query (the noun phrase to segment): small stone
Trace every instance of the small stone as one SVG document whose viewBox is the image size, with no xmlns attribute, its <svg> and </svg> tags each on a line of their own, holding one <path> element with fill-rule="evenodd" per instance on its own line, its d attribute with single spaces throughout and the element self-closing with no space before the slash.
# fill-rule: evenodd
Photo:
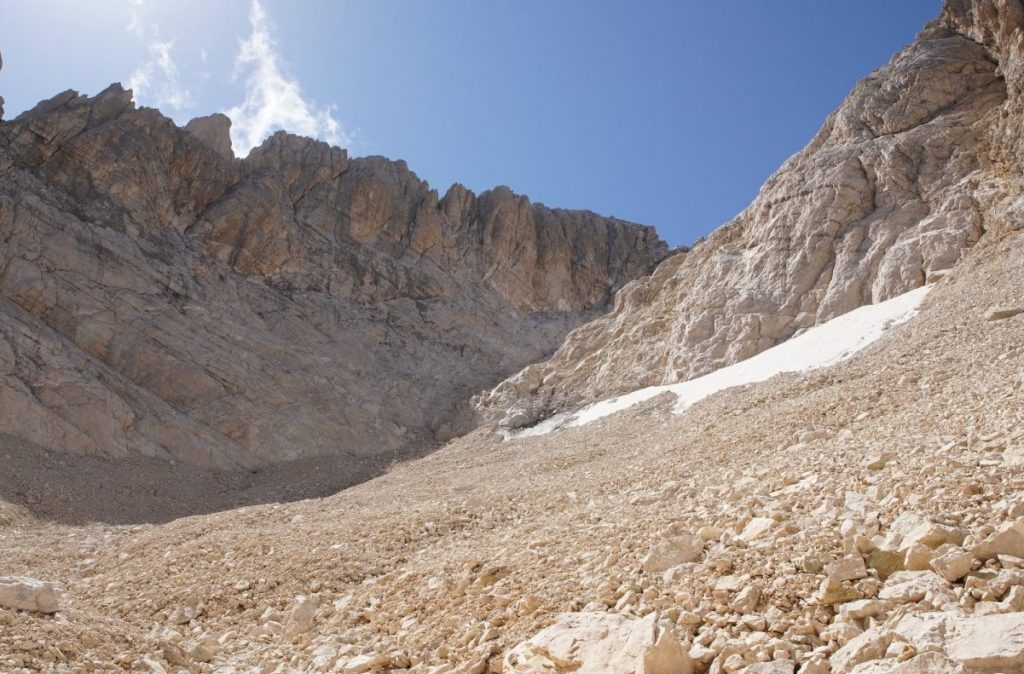
<svg viewBox="0 0 1024 674">
<path fill-rule="evenodd" d="M 832 579 L 839 582 L 851 580 L 858 580 L 867 576 L 867 569 L 862 558 L 858 556 L 852 556 L 833 561 L 827 565 L 826 570 L 827 575 Z"/>
<path fill-rule="evenodd" d="M 290 611 L 284 624 L 285 632 L 288 636 L 293 636 L 307 632 L 313 627 L 318 606 L 318 603 L 315 598 L 300 595 L 295 598 L 295 603 Z"/>
<path fill-rule="evenodd" d="M 839 610 L 840 614 L 853 619 L 861 619 L 880 615 L 886 612 L 888 607 L 886 602 L 874 599 L 864 599 L 843 604 L 839 606 Z"/>
<path fill-rule="evenodd" d="M 732 603 L 731 608 L 735 613 L 744 614 L 752 613 L 755 609 L 761 597 L 761 589 L 754 585 L 750 585 L 740 591 Z"/>
<path fill-rule="evenodd" d="M 751 542 L 764 536 L 774 529 L 778 523 L 773 519 L 765 517 L 758 517 L 750 520 L 737 537 L 745 542 Z"/>
<path fill-rule="evenodd" d="M 675 536 L 661 541 L 654 546 L 642 562 L 642 566 L 645 573 L 653 575 L 659 574 L 677 565 L 696 561 L 704 551 L 704 540 L 698 537 L 688 536 Z"/>
<path fill-rule="evenodd" d="M 600 673 L 623 672 L 646 672 L 650 674 L 693 674 L 693 661 L 670 628 L 656 622 L 654 613 L 642 619 L 633 619 L 613 613 L 561 613 L 556 623 L 509 650 L 505 656 L 503 664 L 503 674 L 523 674 L 544 671 L 572 671 Z"/>
<path fill-rule="evenodd" d="M 950 588 L 948 582 L 931 571 L 901 571 L 893 574 L 887 581 L 885 586 L 879 591 L 878 598 L 885 600 L 891 600 L 897 603 L 913 603 L 921 601 L 927 594 L 946 591 Z"/>
<path fill-rule="evenodd" d="M 1007 306 L 1000 306 L 998 307 L 992 307 L 987 311 L 985 316 L 987 321 L 996 321 L 1008 319 L 1018 315 L 1024 312 L 1024 307 L 1015 306 L 1011 307 Z"/>
<path fill-rule="evenodd" d="M 829 605 L 842 603 L 857 600 L 862 598 L 861 592 L 847 581 L 841 582 L 830 577 L 824 579 L 815 598 L 817 603 L 823 605 Z"/>
<path fill-rule="evenodd" d="M 957 581 L 964 577 L 971 570 L 974 560 L 974 556 L 969 552 L 959 549 L 955 549 L 932 559 L 929 563 L 932 569 L 946 580 L 952 583 Z"/>
<path fill-rule="evenodd" d="M 907 570 L 914 571 L 921 571 L 929 569 L 934 554 L 932 549 L 924 545 L 918 544 L 914 544 L 906 551 L 904 559 L 904 565 Z"/>
<path fill-rule="evenodd" d="M 1000 555 L 1010 555 L 1016 557 L 1024 557 L 1024 518 L 1018 518 L 1015 522 L 1003 524 L 996 532 L 977 545 L 972 551 L 977 558 L 983 560 L 990 559 Z"/>
<path fill-rule="evenodd" d="M 876 571 L 879 577 L 884 580 L 894 573 L 905 569 L 904 556 L 892 551 L 879 549 L 871 553 L 868 562 L 868 566 Z"/>
<path fill-rule="evenodd" d="M 865 465 L 866 468 L 873 471 L 880 470 L 886 466 L 895 456 L 890 452 L 882 452 L 867 461 Z"/>
</svg>

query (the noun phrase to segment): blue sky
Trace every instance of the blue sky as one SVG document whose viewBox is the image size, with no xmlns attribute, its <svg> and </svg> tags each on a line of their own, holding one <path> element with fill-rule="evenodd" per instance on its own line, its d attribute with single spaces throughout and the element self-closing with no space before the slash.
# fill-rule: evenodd
<svg viewBox="0 0 1024 674">
<path fill-rule="evenodd" d="M 0 91 L 9 117 L 69 87 L 92 95 L 114 81 L 135 84 L 136 98 L 182 123 L 197 115 L 226 110 L 235 120 L 236 152 L 279 126 L 347 146 L 353 156 L 380 154 L 402 160 L 442 193 L 456 180 L 479 192 L 501 183 L 553 207 L 582 208 L 652 225 L 673 245 L 689 243 L 730 219 L 748 203 L 771 172 L 808 141 L 857 80 L 884 63 L 940 11 L 941 0 L 734 0 L 730 2 L 590 0 L 359 0 L 93 0 L 2 0 Z"/>
</svg>

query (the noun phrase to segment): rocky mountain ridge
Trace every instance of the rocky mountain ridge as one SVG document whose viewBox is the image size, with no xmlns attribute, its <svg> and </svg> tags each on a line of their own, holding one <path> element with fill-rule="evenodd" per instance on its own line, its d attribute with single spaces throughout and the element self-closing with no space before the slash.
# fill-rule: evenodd
<svg viewBox="0 0 1024 674">
<path fill-rule="evenodd" d="M 501 187 L 478 195 L 456 184 L 442 198 L 402 162 L 376 157 L 350 159 L 344 150 L 280 132 L 240 160 L 230 153 L 229 120 L 220 114 L 191 121 L 183 130 L 155 110 L 134 107 L 130 92 L 114 85 L 93 98 L 65 92 L 0 126 L 0 413 L 0 431 L 44 447 L 102 456 L 151 455 L 219 468 L 257 467 L 323 454 L 394 458 L 405 450 L 426 448 L 468 427 L 465 401 L 475 392 L 551 351 L 568 330 L 601 312 L 620 285 L 649 271 L 668 251 L 652 229 L 586 212 L 550 209 Z"/>
<path fill-rule="evenodd" d="M 807 328 L 862 305 L 880 302 L 942 277 L 983 235 L 1024 227 L 1023 136 L 1020 122 L 1024 105 L 1024 67 L 1021 42 L 1024 13 L 1019 2 L 951 1 L 909 46 L 859 84 L 806 147 L 782 165 L 748 208 L 689 252 L 666 259 L 649 278 L 638 279 L 618 293 L 612 312 L 574 331 L 549 361 L 530 366 L 476 401 L 484 417 L 511 427 L 527 426 L 554 413 L 639 388 L 688 380 L 759 353 Z"/>
</svg>

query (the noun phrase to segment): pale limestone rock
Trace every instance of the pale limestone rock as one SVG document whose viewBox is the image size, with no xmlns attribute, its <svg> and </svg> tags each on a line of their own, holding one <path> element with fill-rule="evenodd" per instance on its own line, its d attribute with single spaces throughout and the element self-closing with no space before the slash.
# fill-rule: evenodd
<svg viewBox="0 0 1024 674">
<path fill-rule="evenodd" d="M 814 601 L 819 604 L 828 605 L 839 604 L 862 599 L 863 594 L 848 581 L 839 581 L 827 576 L 821 583 L 817 592 L 814 596 Z"/>
<path fill-rule="evenodd" d="M 604 613 L 569 613 L 560 615 L 556 623 L 511 649 L 504 657 L 503 674 L 531 674 L 549 671 L 575 670 L 603 674 L 691 674 L 693 666 L 689 655 L 670 630 L 658 624 L 653 614 L 640 620 Z"/>
<path fill-rule="evenodd" d="M 940 653 L 934 652 L 917 655 L 902 661 L 895 659 L 890 659 L 870 661 L 857 666 L 852 670 L 850 674 L 968 674 L 968 671 L 963 664 Z"/>
<path fill-rule="evenodd" d="M 838 606 L 840 615 L 846 616 L 853 619 L 859 619 L 876 616 L 885 613 L 888 608 L 887 602 L 875 599 L 863 599 L 842 604 Z"/>
<path fill-rule="evenodd" d="M 740 614 L 748 614 L 753 612 L 757 606 L 761 596 L 761 589 L 756 585 L 748 585 L 737 594 L 730 606 L 733 611 Z"/>
<path fill-rule="evenodd" d="M 920 571 L 930 569 L 932 560 L 937 554 L 934 550 L 927 546 L 919 543 L 914 543 L 907 548 L 904 555 L 904 568 L 909 571 Z"/>
<path fill-rule="evenodd" d="M 502 383 L 480 398 L 477 407 L 494 420 L 514 405 L 544 415 L 647 386 L 676 383 L 746 359 L 814 325 L 859 306 L 883 300 L 941 278 L 985 232 L 1007 231 L 1020 225 L 1021 130 L 1011 120 L 1019 119 L 1024 105 L 1019 36 L 1020 1 L 951 0 L 939 20 L 929 23 L 915 42 L 857 86 L 806 147 L 769 178 L 750 207 L 692 249 L 665 260 L 650 277 L 633 282 L 619 292 L 611 313 L 573 333 L 547 363 L 539 365 L 545 384 L 526 394 Z M 965 185 L 983 185 L 985 189 L 965 189 Z"/>
<path fill-rule="evenodd" d="M 830 659 L 833 674 L 848 674 L 859 664 L 884 657 L 887 649 L 893 638 L 893 633 L 887 630 L 872 628 L 848 642 L 832 655 Z"/>
<path fill-rule="evenodd" d="M 765 536 L 775 528 L 778 524 L 774 519 L 766 517 L 757 517 L 750 520 L 744 527 L 737 537 L 746 542 L 751 542 Z"/>
<path fill-rule="evenodd" d="M 872 569 L 876 571 L 879 577 L 884 580 L 897 571 L 905 570 L 905 565 L 904 556 L 894 551 L 877 549 L 870 554 L 868 564 Z"/>
<path fill-rule="evenodd" d="M 800 667 L 799 674 L 830 674 L 831 668 L 827 658 L 824 655 L 816 654 L 803 663 Z"/>
<path fill-rule="evenodd" d="M 840 582 L 845 581 L 858 580 L 867 576 L 867 569 L 863 559 L 859 556 L 847 557 L 830 562 L 826 567 L 826 573 L 830 579 Z"/>
<path fill-rule="evenodd" d="M 673 536 L 657 543 L 643 560 L 642 565 L 645 573 L 653 575 L 659 574 L 679 564 L 694 562 L 700 558 L 704 549 L 704 540 L 698 537 L 688 536 Z"/>
<path fill-rule="evenodd" d="M 946 652 L 949 656 L 961 662 L 971 669 L 1002 670 L 1024 667 L 1024 613 L 1010 613 L 990 616 L 961 618 L 952 622 L 945 646 Z"/>
<path fill-rule="evenodd" d="M 42 613 L 56 613 L 59 609 L 59 593 L 52 583 L 22 576 L 0 577 L 0 606 L 11 609 L 30 611 Z"/>
<path fill-rule="evenodd" d="M 793 674 L 795 670 L 795 665 L 794 661 L 782 659 L 769 662 L 762 662 L 749 665 L 740 670 L 745 674 Z"/>
<path fill-rule="evenodd" d="M 963 533 L 952 528 L 936 524 L 927 518 L 916 513 L 906 512 L 899 516 L 890 527 L 885 541 L 881 547 L 887 550 L 899 551 L 905 553 L 915 546 L 922 546 L 929 549 L 933 549 L 945 543 L 961 544 L 964 538 Z"/>
<path fill-rule="evenodd" d="M 953 549 L 937 557 L 931 559 L 929 563 L 932 569 L 946 580 L 952 583 L 961 579 L 971 570 L 974 560 L 974 555 L 970 552 L 959 549 Z"/>
<path fill-rule="evenodd" d="M 909 603 L 921 601 L 930 593 L 939 593 L 947 591 L 950 587 L 948 582 L 932 571 L 901 571 L 893 574 L 888 578 L 878 595 L 880 599 L 889 600 L 898 603 Z"/>
<path fill-rule="evenodd" d="M 987 311 L 985 316 L 988 321 L 997 321 L 1002 320 L 1016 316 L 1024 312 L 1024 307 L 993 307 Z"/>
<path fill-rule="evenodd" d="M 300 595 L 295 598 L 295 601 L 288 613 L 284 625 L 285 634 L 289 636 L 295 636 L 310 631 L 313 627 L 315 622 L 318 605 L 317 598 Z"/>
<path fill-rule="evenodd" d="M 974 547 L 972 551 L 975 557 L 982 560 L 990 559 L 1000 555 L 1011 555 L 1015 557 L 1024 557 L 1024 518 L 1020 518 L 1015 521 L 1003 524 L 997 531 Z"/>
<path fill-rule="evenodd" d="M 931 612 L 929 613 L 910 613 L 899 619 L 893 630 L 900 638 L 908 643 L 920 653 L 943 651 L 948 627 L 951 621 L 956 619 L 956 615 L 947 613 Z"/>
</svg>

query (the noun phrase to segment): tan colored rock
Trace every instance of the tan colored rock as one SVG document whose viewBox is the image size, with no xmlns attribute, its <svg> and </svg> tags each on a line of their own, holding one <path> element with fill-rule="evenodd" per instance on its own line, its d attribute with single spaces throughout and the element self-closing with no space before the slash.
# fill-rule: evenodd
<svg viewBox="0 0 1024 674">
<path fill-rule="evenodd" d="M 642 562 L 644 572 L 653 575 L 659 574 L 676 565 L 697 561 L 704 551 L 704 540 L 698 537 L 690 536 L 673 536 L 657 543 L 651 550 Z"/>
<path fill-rule="evenodd" d="M 886 602 L 874 599 L 863 599 L 842 604 L 838 606 L 839 614 L 857 620 L 869 617 L 877 616 L 883 614 L 887 611 L 888 607 Z"/>
<path fill-rule="evenodd" d="M 225 115 L 218 113 L 208 116 L 195 118 L 186 124 L 184 129 L 202 141 L 224 158 L 230 160 L 234 160 L 234 154 L 232 150 L 230 134 L 231 120 Z"/>
<path fill-rule="evenodd" d="M 1015 521 L 1003 524 L 997 531 L 977 545 L 972 551 L 975 557 L 982 560 L 994 558 L 999 555 L 1011 555 L 1015 557 L 1024 557 L 1024 518 L 1020 518 Z"/>
<path fill-rule="evenodd" d="M 561 615 L 556 623 L 511 649 L 504 659 L 503 674 L 531 674 L 549 671 L 576 670 L 604 674 L 690 674 L 694 668 L 688 654 L 669 629 L 658 625 L 653 615 L 640 620 L 604 613 L 570 613 Z"/>
<path fill-rule="evenodd" d="M 770 533 L 778 524 L 774 519 L 766 517 L 755 517 L 747 523 L 737 537 L 746 542 L 751 542 L 764 537 Z"/>
<path fill-rule="evenodd" d="M 840 582 L 847 581 L 858 580 L 867 576 L 867 569 L 863 559 L 858 556 L 842 558 L 829 563 L 826 568 L 826 573 L 830 579 Z"/>
<path fill-rule="evenodd" d="M 870 555 L 868 565 L 877 572 L 878 576 L 883 579 L 887 578 L 895 572 L 905 570 L 905 565 L 904 556 L 897 552 L 886 550 L 875 550 Z"/>
<path fill-rule="evenodd" d="M 900 618 L 892 630 L 903 640 L 907 642 L 919 653 L 934 652 L 944 652 L 946 637 L 951 622 L 958 617 L 953 614 L 938 612 L 929 612 L 927 613 L 909 613 Z"/>
<path fill-rule="evenodd" d="M 827 576 L 821 583 L 817 592 L 814 597 L 816 602 L 823 605 L 828 605 L 839 604 L 852 601 L 859 600 L 863 597 L 862 593 L 848 581 L 844 582 Z"/>
<path fill-rule="evenodd" d="M 0 577 L 0 607 L 12 609 L 44 613 L 56 613 L 59 609 L 59 593 L 52 583 L 23 576 Z"/>
<path fill-rule="evenodd" d="M 937 652 L 931 652 L 914 656 L 906 660 L 890 659 L 870 661 L 856 667 L 852 670 L 853 674 L 968 674 L 967 668 L 961 663 Z"/>
<path fill-rule="evenodd" d="M 738 670 L 746 674 L 792 674 L 795 670 L 795 663 L 790 660 L 773 660 L 775 661 L 757 663 L 749 665 L 740 670 Z"/>
<path fill-rule="evenodd" d="M 890 631 L 872 628 L 848 642 L 831 656 L 830 661 L 833 674 L 849 674 L 857 665 L 884 657 L 887 649 L 892 640 L 893 636 Z"/>
<path fill-rule="evenodd" d="M 952 622 L 945 646 L 947 654 L 973 670 L 1006 670 L 1024 666 L 1024 612 L 960 619 Z"/>
<path fill-rule="evenodd" d="M 995 321 L 1004 320 L 1018 315 L 1024 312 L 1024 307 L 1007 307 L 994 307 L 988 310 L 985 315 L 986 319 L 990 321 Z"/>
<path fill-rule="evenodd" d="M 970 552 L 959 549 L 954 549 L 939 556 L 931 559 L 929 563 L 932 569 L 946 580 L 952 583 L 958 581 L 971 571 L 974 560 L 974 555 Z"/>
<path fill-rule="evenodd" d="M 315 622 L 318 606 L 318 602 L 315 597 L 297 596 L 293 606 L 288 613 L 284 625 L 285 634 L 289 636 L 295 636 L 307 632 L 313 628 Z"/>
<path fill-rule="evenodd" d="M 893 601 L 899 603 L 909 603 L 921 601 L 927 594 L 943 592 L 949 590 L 949 583 L 932 571 L 901 571 L 893 574 L 889 577 L 878 595 L 880 599 Z"/>
</svg>

